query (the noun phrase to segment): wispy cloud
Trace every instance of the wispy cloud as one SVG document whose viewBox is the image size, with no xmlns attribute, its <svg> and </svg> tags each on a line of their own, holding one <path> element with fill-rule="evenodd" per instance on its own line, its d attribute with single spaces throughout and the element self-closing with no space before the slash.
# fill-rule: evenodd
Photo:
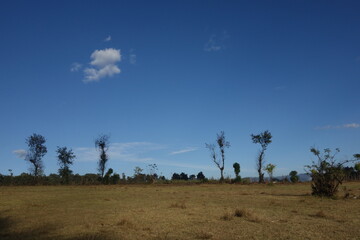
<svg viewBox="0 0 360 240">
<path fill-rule="evenodd" d="M 112 39 L 110 35 L 104 39 L 104 42 L 108 42 L 112 40 Z"/>
<path fill-rule="evenodd" d="M 82 64 L 76 62 L 72 64 L 70 70 L 71 72 L 75 72 L 79 71 L 82 67 Z"/>
<path fill-rule="evenodd" d="M 222 50 L 224 50 L 226 47 L 225 43 L 227 39 L 231 38 L 230 37 L 227 32 L 228 31 L 223 31 L 221 35 L 212 34 L 204 46 L 204 51 L 209 52 L 216 52 Z"/>
<path fill-rule="evenodd" d="M 170 155 L 176 155 L 185 153 L 195 151 L 199 149 L 196 147 L 189 147 L 181 150 L 171 152 Z"/>
<path fill-rule="evenodd" d="M 26 155 L 27 155 L 27 151 L 23 149 L 17 149 L 19 150 L 15 150 L 14 149 L 13 154 L 15 154 L 18 158 L 25 159 Z"/>
<path fill-rule="evenodd" d="M 360 126 L 360 124 L 356 123 L 347 123 L 349 124 L 337 125 L 328 125 L 314 128 L 318 130 L 333 129 L 350 128 L 359 128 Z"/>
<path fill-rule="evenodd" d="M 130 52 L 129 56 L 129 60 L 130 64 L 136 64 L 137 59 L 137 55 L 135 54 L 135 50 L 131 49 Z"/>
<path fill-rule="evenodd" d="M 109 148 L 109 159 L 118 161 L 139 162 L 148 162 L 152 160 L 152 157 L 142 157 L 143 154 L 158 150 L 164 149 L 166 147 L 160 144 L 145 142 L 130 142 L 126 143 L 112 143 Z M 81 147 L 73 149 L 77 157 L 78 161 L 83 162 L 95 162 L 99 159 L 99 154 L 97 150 L 93 147 Z"/>
<path fill-rule="evenodd" d="M 97 81 L 101 81 L 99 80 L 106 77 L 110 77 L 121 72 L 120 68 L 115 64 L 120 61 L 121 61 L 121 58 L 120 49 L 107 48 L 107 49 L 100 50 L 96 50 L 92 53 L 90 58 L 93 60 L 89 63 L 94 67 L 84 69 L 85 79 L 83 80 L 85 83 Z"/>
</svg>

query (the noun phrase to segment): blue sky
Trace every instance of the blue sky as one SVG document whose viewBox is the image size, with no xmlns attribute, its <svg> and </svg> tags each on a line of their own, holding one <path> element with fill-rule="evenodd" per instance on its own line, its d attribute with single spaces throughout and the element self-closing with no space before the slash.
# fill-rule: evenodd
<svg viewBox="0 0 360 240">
<path fill-rule="evenodd" d="M 360 114 L 359 110 L 360 68 L 360 1 L 52 1 L 1 1 L 0 6 L 0 109 L 0 173 L 6 174 L 9 168 L 16 174 L 28 171 L 28 166 L 21 155 L 26 149 L 25 139 L 33 133 L 40 133 L 47 138 L 48 154 L 44 157 L 45 173 L 57 172 L 56 145 L 73 148 L 77 156 L 73 169 L 77 173 L 96 172 L 97 153 L 94 148 L 94 139 L 101 133 L 111 134 L 111 141 L 109 166 L 117 172 L 132 176 L 135 165 L 146 169 L 148 164 L 157 163 L 160 172 L 168 177 L 174 172 L 197 173 L 202 170 L 208 177 L 219 177 L 219 172 L 211 160 L 204 143 L 214 143 L 217 133 L 223 130 L 231 146 L 226 153 L 225 176 L 233 175 L 232 164 L 236 161 L 241 164 L 241 176 L 256 176 L 255 160 L 259 147 L 251 142 L 250 134 L 268 130 L 273 134 L 273 140 L 266 153 L 266 162 L 276 164 L 275 175 L 287 175 L 292 169 L 303 173 L 304 165 L 309 164 L 312 158 L 309 148 L 313 146 L 320 148 L 341 148 L 339 159 L 345 159 L 360 151 Z"/>
</svg>

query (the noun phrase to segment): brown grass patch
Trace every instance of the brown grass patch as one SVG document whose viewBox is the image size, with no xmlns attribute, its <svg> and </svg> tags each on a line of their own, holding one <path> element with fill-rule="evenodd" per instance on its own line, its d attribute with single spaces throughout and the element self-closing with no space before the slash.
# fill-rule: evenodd
<svg viewBox="0 0 360 240">
<path fill-rule="evenodd" d="M 208 232 L 202 231 L 203 232 L 199 232 L 198 235 L 197 233 L 195 238 L 198 239 L 211 239 L 213 236 L 213 234 Z"/>
<path fill-rule="evenodd" d="M 133 223 L 129 220 L 125 218 L 123 218 L 119 220 L 116 225 L 118 226 L 122 226 L 133 227 Z"/>
<path fill-rule="evenodd" d="M 170 208 L 175 208 L 186 209 L 186 207 L 185 203 L 172 203 L 170 206 Z"/>
<path fill-rule="evenodd" d="M 321 210 L 319 211 L 314 214 L 311 214 L 308 216 L 320 218 L 325 218 L 328 216 Z"/>
</svg>

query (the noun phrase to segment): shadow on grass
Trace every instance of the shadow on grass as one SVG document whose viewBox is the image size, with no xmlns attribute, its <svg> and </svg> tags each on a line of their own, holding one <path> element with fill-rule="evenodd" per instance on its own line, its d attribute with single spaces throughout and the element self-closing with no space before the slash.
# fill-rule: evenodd
<svg viewBox="0 0 360 240">
<path fill-rule="evenodd" d="M 85 233 L 77 236 L 69 237 L 56 236 L 53 232 L 56 230 L 56 227 L 52 225 L 43 225 L 29 230 L 29 229 L 18 231 L 14 231 L 13 228 L 16 224 L 10 217 L 4 217 L 0 215 L 0 240 L 32 240 L 36 239 L 37 240 L 70 240 L 110 240 L 114 239 L 103 234 L 97 233 L 99 234 L 87 234 Z"/>
</svg>

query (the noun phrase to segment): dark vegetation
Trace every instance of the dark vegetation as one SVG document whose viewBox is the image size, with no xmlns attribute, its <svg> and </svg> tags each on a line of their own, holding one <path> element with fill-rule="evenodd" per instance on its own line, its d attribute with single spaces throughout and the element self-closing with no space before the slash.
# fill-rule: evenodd
<svg viewBox="0 0 360 240">
<path fill-rule="evenodd" d="M 102 134 L 95 141 L 95 148 L 99 151 L 98 170 L 98 174 L 90 173 L 82 175 L 72 173 L 71 166 L 76 158 L 73 150 L 66 147 L 57 147 L 58 174 L 54 174 L 44 175 L 44 166 L 42 160 L 47 152 L 46 139 L 41 135 L 35 133 L 26 139 L 28 150 L 24 159 L 30 164 L 29 173 L 22 173 L 15 177 L 9 168 L 9 175 L 4 175 L 0 174 L 0 185 L 54 185 L 69 184 L 73 185 L 120 184 L 143 183 L 201 183 L 205 182 L 212 183 L 218 181 L 214 179 L 207 179 L 202 171 L 196 174 L 178 173 L 173 173 L 171 180 L 157 174 L 158 169 L 156 164 L 148 164 L 148 173 L 144 173 L 140 167 L 135 167 L 133 176 L 126 176 L 123 172 L 121 176 L 111 168 L 107 169 L 107 165 L 109 158 L 108 151 L 110 146 L 109 135 Z M 360 154 L 354 154 L 352 159 L 337 161 L 335 157 L 340 150 L 336 149 L 334 154 L 330 149 L 325 149 L 322 154 L 318 149 L 312 148 L 309 150 L 316 156 L 317 160 L 310 165 L 305 166 L 312 179 L 312 194 L 318 196 L 332 197 L 337 193 L 340 185 L 345 181 L 360 180 Z M 217 136 L 216 140 L 216 144 L 206 144 L 206 148 L 210 150 L 211 159 L 215 165 L 219 168 L 221 177 L 220 178 L 220 183 L 242 183 L 247 184 L 252 181 L 248 178 L 241 178 L 240 173 L 240 164 L 236 162 L 232 164 L 235 175 L 234 179 L 225 179 L 223 173 L 225 165 L 225 149 L 230 147 L 230 143 L 225 138 L 225 134 L 222 130 Z M 276 166 L 270 163 L 264 166 L 265 160 L 264 161 L 265 152 L 268 146 L 272 141 L 272 136 L 269 131 L 265 131 L 257 135 L 251 135 L 253 143 L 260 144 L 261 148 L 257 158 L 256 165 L 259 176 L 258 183 L 265 183 L 263 170 L 269 174 L 269 182 L 280 181 L 273 178 L 273 173 Z M 295 183 L 299 182 L 299 177 L 296 171 L 289 172 L 289 179 L 286 177 L 281 181 Z M 355 163 L 353 167 L 348 165 L 348 163 Z"/>
</svg>

